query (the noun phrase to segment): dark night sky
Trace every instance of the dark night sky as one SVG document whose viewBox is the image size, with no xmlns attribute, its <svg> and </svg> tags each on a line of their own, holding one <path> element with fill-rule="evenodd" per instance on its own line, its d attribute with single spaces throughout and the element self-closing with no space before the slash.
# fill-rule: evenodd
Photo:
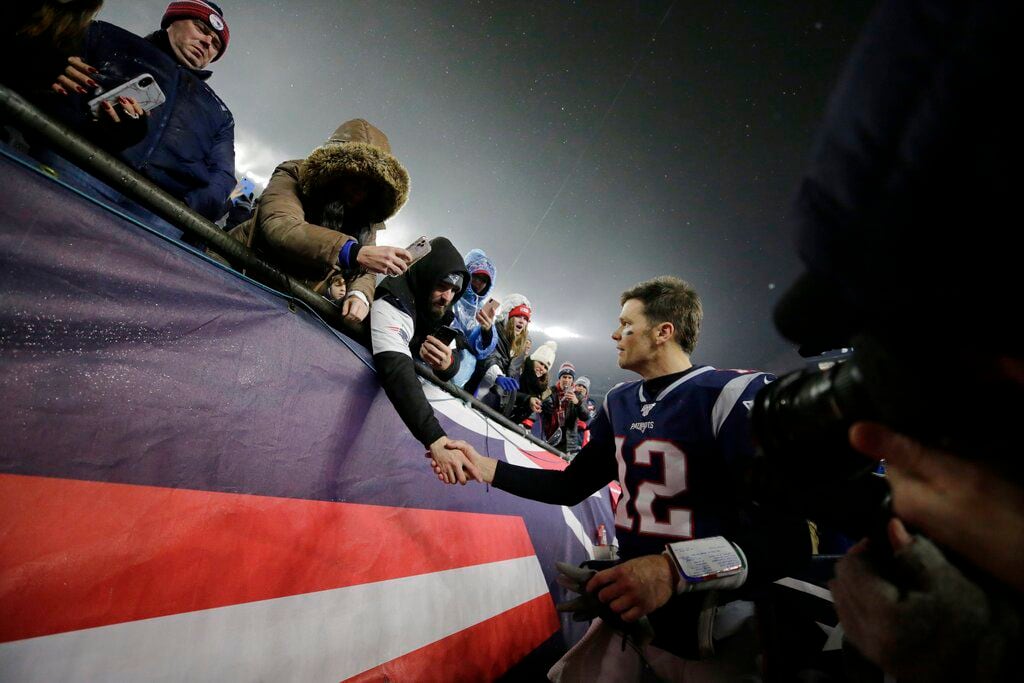
<svg viewBox="0 0 1024 683">
<path fill-rule="evenodd" d="M 770 310 L 799 269 L 786 216 L 829 91 L 872 3 L 861 0 L 789 3 L 653 0 L 641 2 L 303 2 L 222 0 L 232 39 L 210 82 L 235 114 L 238 170 L 266 178 L 281 160 L 304 157 L 344 120 L 362 116 L 384 130 L 412 179 L 411 199 L 383 234 L 382 243 L 405 245 L 421 234 L 449 236 L 461 251 L 482 247 L 498 266 L 497 293 L 522 292 L 534 303 L 536 329 L 562 328 L 557 363 L 570 359 L 600 393 L 629 375 L 618 369 L 609 335 L 617 319 L 619 293 L 633 283 L 660 274 L 675 274 L 695 284 L 705 304 L 705 324 L 694 362 L 781 371 L 798 366 L 799 356 L 773 329 Z M 99 17 L 143 34 L 157 27 L 165 1 L 108 0 Z M 548 337 L 535 329 L 535 346 Z"/>
</svg>

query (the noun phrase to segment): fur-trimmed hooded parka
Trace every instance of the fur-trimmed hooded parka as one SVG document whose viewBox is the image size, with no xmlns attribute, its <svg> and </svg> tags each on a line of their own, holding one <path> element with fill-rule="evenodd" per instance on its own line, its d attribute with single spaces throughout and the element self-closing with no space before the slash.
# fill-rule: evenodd
<svg viewBox="0 0 1024 683">
<path fill-rule="evenodd" d="M 261 256 L 316 291 L 323 293 L 331 277 L 347 270 L 339 262 L 339 255 L 347 242 L 354 239 L 361 245 L 376 245 L 376 232 L 385 228 L 383 222 L 397 213 L 408 197 L 409 179 L 407 171 L 391 153 L 390 143 L 384 133 L 365 120 L 355 119 L 342 124 L 327 141 L 303 160 L 285 161 L 277 167 L 260 199 L 254 216 L 231 231 L 233 237 L 255 249 Z M 351 177 L 366 183 L 366 200 L 354 209 L 342 207 L 338 190 Z M 368 303 L 373 301 L 375 278 L 371 273 L 356 274 L 354 266 L 346 273 L 353 277 L 348 291 L 362 293 Z"/>
</svg>

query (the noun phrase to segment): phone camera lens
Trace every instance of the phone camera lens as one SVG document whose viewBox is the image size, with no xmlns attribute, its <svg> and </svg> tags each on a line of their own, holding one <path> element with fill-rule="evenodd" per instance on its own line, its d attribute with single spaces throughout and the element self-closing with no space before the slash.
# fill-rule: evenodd
<svg viewBox="0 0 1024 683">
<path fill-rule="evenodd" d="M 151 84 L 153 83 L 153 79 L 151 77 L 148 77 L 144 78 L 139 81 L 139 85 L 143 87 L 147 87 Z"/>
</svg>

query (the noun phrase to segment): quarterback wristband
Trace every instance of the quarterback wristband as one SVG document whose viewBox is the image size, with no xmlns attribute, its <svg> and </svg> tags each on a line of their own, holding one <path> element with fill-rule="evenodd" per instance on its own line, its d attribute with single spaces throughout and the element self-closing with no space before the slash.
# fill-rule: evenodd
<svg viewBox="0 0 1024 683">
<path fill-rule="evenodd" d="M 669 559 L 679 578 L 676 590 L 677 594 L 700 590 L 732 589 L 741 587 L 747 578 L 747 564 L 745 556 L 740 547 L 721 536 L 717 536 L 667 544 L 664 553 Z"/>
</svg>

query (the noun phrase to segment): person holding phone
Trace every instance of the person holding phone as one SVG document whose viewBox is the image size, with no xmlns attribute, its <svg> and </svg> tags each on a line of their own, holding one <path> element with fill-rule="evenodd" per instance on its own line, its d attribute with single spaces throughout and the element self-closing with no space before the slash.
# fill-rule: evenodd
<svg viewBox="0 0 1024 683">
<path fill-rule="evenodd" d="M 139 111 L 149 105 L 130 94 L 123 101 L 100 104 L 99 120 L 120 122 L 116 125 L 144 130 L 144 136 L 117 152 L 120 158 L 150 181 L 213 222 L 223 216 L 225 201 L 236 182 L 234 175 L 234 119 L 228 107 L 206 82 L 212 73 L 206 68 L 225 54 L 231 37 L 223 11 L 212 1 L 186 0 L 169 3 L 161 18 L 160 29 L 144 38 L 101 20 L 88 25 L 81 48 L 53 78 L 49 112 L 73 128 L 87 131 L 95 116 L 87 103 L 102 93 L 116 89 L 147 73 L 165 100 L 145 115 Z M 33 152 L 60 174 L 61 178 L 91 195 L 103 199 L 166 234 L 177 237 L 180 231 L 47 149 Z"/>
<path fill-rule="evenodd" d="M 357 119 L 343 122 L 325 142 L 304 159 L 285 161 L 278 165 L 260 198 L 255 214 L 229 232 L 232 237 L 253 249 L 263 258 L 320 294 L 325 294 L 329 281 L 341 273 L 349 283 L 347 294 L 341 305 L 342 313 L 349 322 L 357 325 L 368 315 L 375 290 L 375 274 L 402 275 L 412 260 L 412 255 L 404 248 L 376 245 L 377 232 L 385 228 L 384 222 L 401 208 L 408 196 L 409 178 L 407 171 L 392 154 L 387 136 L 366 120 Z"/>
<path fill-rule="evenodd" d="M 438 236 L 430 241 L 430 251 L 401 275 L 383 279 L 377 288 L 370 314 L 371 346 L 380 383 L 408 429 L 428 450 L 435 462 L 455 481 L 466 482 L 466 476 L 477 477 L 475 469 L 459 451 L 450 449 L 450 441 L 434 414 L 415 372 L 414 359 L 418 358 L 427 364 L 441 381 L 449 381 L 459 370 L 459 358 L 452 349 L 457 333 L 451 326 L 454 319 L 453 306 L 468 286 L 470 275 L 460 254 L 448 239 Z"/>
<path fill-rule="evenodd" d="M 478 360 L 486 359 L 493 353 L 498 342 L 497 335 L 493 330 L 494 322 L 499 306 L 499 302 L 488 297 L 495 284 L 496 269 L 493 263 L 482 249 L 472 249 L 466 255 L 465 264 L 470 274 L 470 285 L 454 306 L 455 317 L 454 326 L 462 332 L 466 340 L 466 347 L 459 350 L 460 360 L 460 371 L 451 381 L 458 387 L 464 387 L 473 374 Z"/>
</svg>

